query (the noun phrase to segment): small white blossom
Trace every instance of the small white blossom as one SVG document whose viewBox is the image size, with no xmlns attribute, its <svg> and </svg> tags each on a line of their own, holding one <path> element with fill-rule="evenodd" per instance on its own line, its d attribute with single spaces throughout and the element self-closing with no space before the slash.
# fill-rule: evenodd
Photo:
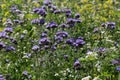
<svg viewBox="0 0 120 80">
<path fill-rule="evenodd" d="M 82 80 L 89 80 L 93 77 L 90 76 L 88 76 L 81 79 Z"/>
</svg>

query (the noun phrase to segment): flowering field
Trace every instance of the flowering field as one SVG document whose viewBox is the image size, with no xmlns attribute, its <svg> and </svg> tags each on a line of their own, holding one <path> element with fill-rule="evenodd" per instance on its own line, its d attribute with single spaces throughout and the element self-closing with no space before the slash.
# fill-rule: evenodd
<svg viewBox="0 0 120 80">
<path fill-rule="evenodd" d="M 0 80 L 120 80 L 120 0 L 0 0 Z"/>
</svg>

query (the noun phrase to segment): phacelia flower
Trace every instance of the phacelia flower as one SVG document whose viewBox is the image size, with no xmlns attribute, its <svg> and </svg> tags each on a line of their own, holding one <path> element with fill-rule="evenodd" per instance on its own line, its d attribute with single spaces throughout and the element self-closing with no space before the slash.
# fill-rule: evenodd
<svg viewBox="0 0 120 80">
<path fill-rule="evenodd" d="M 65 13 L 66 17 L 70 17 L 72 15 L 72 11 L 69 9 L 65 9 Z"/>
<path fill-rule="evenodd" d="M 120 71 L 120 67 L 116 67 L 116 70 L 119 71 Z"/>
<path fill-rule="evenodd" d="M 7 46 L 6 49 L 6 51 L 15 51 L 17 49 L 15 47 L 11 46 Z"/>
<path fill-rule="evenodd" d="M 120 60 L 119 59 L 115 59 L 110 62 L 114 65 L 117 64 L 120 64 Z"/>
<path fill-rule="evenodd" d="M 115 22 L 107 22 L 106 25 L 108 29 L 113 29 L 117 26 L 115 26 Z"/>
<path fill-rule="evenodd" d="M 6 46 L 3 42 L 0 42 L 0 49 L 3 48 L 7 47 Z"/>
<path fill-rule="evenodd" d="M 80 60 L 75 60 L 74 65 L 73 65 L 75 70 L 79 70 L 81 66 L 80 62 L 78 61 Z"/>
<path fill-rule="evenodd" d="M 68 25 L 64 23 L 59 25 L 61 28 L 67 28 L 68 26 Z"/>
<path fill-rule="evenodd" d="M 100 47 L 98 50 L 98 52 L 102 52 L 106 51 L 106 48 Z"/>
<path fill-rule="evenodd" d="M 63 56 L 65 60 L 68 59 L 68 55 L 65 55 Z"/>
<path fill-rule="evenodd" d="M 38 51 L 39 50 L 39 46 L 38 45 L 34 45 L 32 48 L 33 51 Z"/>
<path fill-rule="evenodd" d="M 54 45 L 52 47 L 51 45 L 51 50 L 54 51 L 58 48 Z"/>
<path fill-rule="evenodd" d="M 83 37 L 78 37 L 77 39 L 73 38 L 67 39 L 65 43 L 66 43 L 72 46 L 76 47 L 80 47 L 84 45 L 85 44 L 85 40 L 84 42 Z"/>
<path fill-rule="evenodd" d="M 15 39 L 11 38 L 10 37 L 11 42 L 15 44 L 17 44 L 17 41 Z"/>
<path fill-rule="evenodd" d="M 47 5 L 51 4 L 51 0 L 44 0 L 43 3 L 43 4 Z"/>
<path fill-rule="evenodd" d="M 63 41 L 63 37 L 59 36 L 55 36 L 55 40 L 59 43 L 59 42 Z"/>
<path fill-rule="evenodd" d="M 68 39 L 64 42 L 67 44 L 72 45 L 75 40 L 74 38 L 69 38 L 71 39 Z"/>
<path fill-rule="evenodd" d="M 54 22 L 50 22 L 46 27 L 47 29 L 54 28 L 58 27 L 58 24 Z"/>
<path fill-rule="evenodd" d="M 54 14 L 60 14 L 61 12 L 61 10 L 56 10 L 55 9 Z"/>
<path fill-rule="evenodd" d="M 7 32 L 2 31 L 4 32 L 0 32 L 0 38 L 4 38 L 8 39 L 10 37 L 5 33 Z"/>
<path fill-rule="evenodd" d="M 39 40 L 39 45 L 46 45 L 50 44 L 51 41 L 47 38 L 43 38 Z"/>
<path fill-rule="evenodd" d="M 99 31 L 99 28 L 94 28 L 93 32 L 95 33 Z"/>
<path fill-rule="evenodd" d="M 27 71 L 23 71 L 22 73 L 24 76 L 28 76 L 28 72 Z"/>
<path fill-rule="evenodd" d="M 56 34 L 56 36 L 64 37 L 63 38 L 68 36 L 68 33 L 64 31 L 58 31 Z"/>
<path fill-rule="evenodd" d="M 45 9 L 41 8 L 35 8 L 34 7 L 33 12 L 38 14 L 44 17 L 48 14 L 47 13 Z"/>
<path fill-rule="evenodd" d="M 34 19 L 30 22 L 33 24 L 44 24 L 45 23 L 45 19 L 41 18 L 43 19 Z"/>
<path fill-rule="evenodd" d="M 80 18 L 80 14 L 76 13 L 78 14 L 75 14 L 75 18 L 77 19 Z"/>
<path fill-rule="evenodd" d="M 76 39 L 75 43 L 79 45 L 77 46 L 81 46 L 85 44 L 85 41 L 82 39 Z"/>
<path fill-rule="evenodd" d="M 47 37 L 47 32 L 46 31 L 41 34 L 41 38 L 46 37 Z"/>
<path fill-rule="evenodd" d="M 8 27 L 4 29 L 5 32 L 9 32 L 12 33 L 13 32 L 13 28 L 9 27 Z"/>
<path fill-rule="evenodd" d="M 2 74 L 0 74 L 0 80 L 5 80 Z"/>
<path fill-rule="evenodd" d="M 106 26 L 105 23 L 102 23 L 101 26 L 104 27 Z"/>
</svg>

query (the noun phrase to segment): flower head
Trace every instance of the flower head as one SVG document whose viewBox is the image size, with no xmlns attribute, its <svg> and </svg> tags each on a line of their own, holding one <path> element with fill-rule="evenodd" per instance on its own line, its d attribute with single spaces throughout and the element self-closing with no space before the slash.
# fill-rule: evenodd
<svg viewBox="0 0 120 80">
<path fill-rule="evenodd" d="M 116 67 L 116 70 L 119 71 L 120 71 L 120 67 Z"/>
<path fill-rule="evenodd" d="M 4 38 L 8 39 L 10 37 L 5 33 L 7 32 L 2 31 L 4 32 L 0 32 L 0 38 Z"/>
<path fill-rule="evenodd" d="M 80 14 L 76 13 L 78 14 L 75 14 L 75 18 L 77 19 L 80 18 Z"/>
<path fill-rule="evenodd" d="M 114 65 L 115 64 L 120 64 L 120 60 L 119 59 L 115 59 L 110 62 Z"/>
<path fill-rule="evenodd" d="M 0 49 L 3 48 L 7 47 L 6 46 L 3 42 L 0 42 Z"/>
<path fill-rule="evenodd" d="M 58 31 L 56 34 L 56 36 L 64 37 L 63 38 L 68 36 L 68 33 L 64 31 Z"/>
<path fill-rule="evenodd" d="M 5 32 L 9 32 L 12 33 L 13 32 L 13 28 L 9 27 L 8 27 L 4 29 Z"/>
<path fill-rule="evenodd" d="M 107 22 L 106 24 L 107 28 L 112 29 L 113 29 L 117 26 L 115 26 L 115 22 Z"/>
<path fill-rule="evenodd" d="M 39 40 L 39 45 L 46 45 L 50 44 L 51 41 L 47 38 L 43 38 Z"/>
<path fill-rule="evenodd" d="M 75 70 L 79 70 L 81 66 L 80 62 L 79 62 L 77 58 L 74 63 L 74 68 Z"/>
<path fill-rule="evenodd" d="M 17 49 L 15 47 L 11 46 L 7 46 L 6 49 L 6 51 L 15 51 Z"/>
<path fill-rule="evenodd" d="M 38 51 L 39 50 L 39 46 L 38 45 L 34 45 L 32 48 L 33 51 Z"/>
<path fill-rule="evenodd" d="M 27 71 L 23 71 L 22 73 L 24 76 L 28 76 L 28 72 Z"/>
<path fill-rule="evenodd" d="M 58 24 L 54 22 L 52 22 L 48 23 L 48 25 L 46 27 L 47 29 L 54 28 L 58 27 Z"/>
</svg>

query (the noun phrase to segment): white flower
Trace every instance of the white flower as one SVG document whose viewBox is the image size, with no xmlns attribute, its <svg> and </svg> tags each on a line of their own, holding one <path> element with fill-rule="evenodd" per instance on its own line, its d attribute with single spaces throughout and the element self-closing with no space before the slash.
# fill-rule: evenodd
<svg viewBox="0 0 120 80">
<path fill-rule="evenodd" d="M 93 58 L 97 59 L 98 54 L 95 52 L 89 51 L 88 53 L 87 51 L 87 56 L 84 58 Z"/>
<path fill-rule="evenodd" d="M 91 78 L 91 76 L 88 76 L 81 79 L 82 80 L 90 80 Z"/>
<path fill-rule="evenodd" d="M 59 76 L 58 72 L 57 74 L 56 72 L 54 76 Z"/>
</svg>

